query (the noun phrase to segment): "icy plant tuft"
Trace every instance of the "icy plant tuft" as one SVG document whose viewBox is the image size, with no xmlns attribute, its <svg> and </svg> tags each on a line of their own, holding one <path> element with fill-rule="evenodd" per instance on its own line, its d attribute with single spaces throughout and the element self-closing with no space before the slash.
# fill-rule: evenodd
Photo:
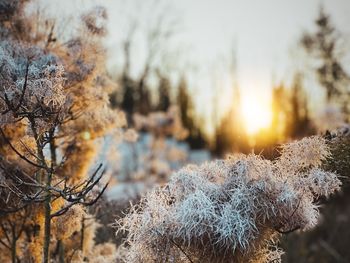
<svg viewBox="0 0 350 263">
<path fill-rule="evenodd" d="M 127 231 L 128 235 L 125 245 L 125 262 L 279 262 L 282 251 L 275 247 L 275 241 L 281 233 L 287 233 L 298 229 L 303 230 L 309 229 L 317 223 L 319 212 L 315 203 L 320 196 L 328 196 L 339 189 L 341 183 L 335 174 L 322 170 L 322 161 L 330 155 L 326 142 L 320 137 L 311 137 L 285 145 L 282 149 L 280 158 L 274 161 L 265 160 L 256 155 L 240 155 L 224 160 L 219 160 L 199 166 L 188 166 L 175 173 L 168 184 L 147 194 L 138 206 L 133 207 L 129 214 L 119 222 L 120 226 L 119 231 Z"/>
</svg>

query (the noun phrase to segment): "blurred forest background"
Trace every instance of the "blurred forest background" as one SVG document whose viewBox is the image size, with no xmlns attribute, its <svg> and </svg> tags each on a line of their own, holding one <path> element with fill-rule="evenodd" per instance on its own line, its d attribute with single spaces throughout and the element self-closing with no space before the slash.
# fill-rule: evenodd
<svg viewBox="0 0 350 263">
<path fill-rule="evenodd" d="M 176 105 L 179 109 L 182 122 L 189 133 L 186 140 L 193 149 L 206 148 L 219 157 L 226 153 L 239 152 L 248 153 L 253 150 L 264 155 L 273 157 L 273 153 L 269 150 L 286 141 L 333 129 L 347 123 L 349 111 L 348 107 L 349 91 L 348 59 L 349 47 L 347 32 L 343 32 L 336 28 L 332 18 L 323 6 L 318 5 L 319 12 L 309 19 L 314 23 L 311 29 L 300 29 L 299 35 L 290 46 L 290 59 L 294 65 L 286 77 L 274 77 L 274 68 L 270 72 L 271 86 L 261 91 L 259 87 L 251 88 L 240 84 L 238 50 L 239 36 L 235 39 L 228 37 L 229 48 L 222 60 L 210 66 L 205 80 L 209 83 L 203 86 L 192 80 L 201 65 L 193 66 L 184 63 L 181 53 L 182 47 L 174 47 L 171 41 L 176 38 L 176 34 L 180 34 L 178 25 L 182 15 L 175 16 L 170 6 L 161 1 L 156 1 L 152 4 L 146 7 L 155 11 L 148 15 L 147 26 L 143 26 L 143 16 L 128 16 L 126 33 L 116 51 L 112 51 L 122 57 L 120 65 L 112 68 L 111 73 L 119 86 L 110 98 L 113 106 L 122 108 L 127 114 L 129 122 L 133 122 L 131 117 L 135 112 L 144 115 L 157 111 L 167 111 L 171 105 Z M 241 95 L 249 88 L 254 89 L 249 98 Z M 206 100 L 198 99 L 202 91 L 209 94 Z M 257 125 L 251 124 L 253 117 Z M 260 78 L 254 75 L 250 78 Z M 131 6 L 123 5 L 127 9 Z M 203 105 L 207 109 L 203 112 Z"/>
<path fill-rule="evenodd" d="M 329 12 L 328 5 L 339 11 L 343 7 L 337 1 L 313 2 L 315 13 L 310 13 L 307 19 L 312 26 L 305 28 L 295 24 L 298 35 L 293 38 L 282 57 L 287 57 L 281 74 L 277 58 L 274 68 L 264 69 L 267 73 L 259 88 L 259 74 L 249 76 L 240 68 L 242 56 L 239 33 L 224 36 L 226 43 L 213 61 L 195 60 L 192 55 L 193 49 L 183 36 L 186 26 L 182 24 L 183 20 L 181 9 L 172 1 L 161 0 L 151 1 L 134 1 L 98 2 L 106 7 L 101 20 L 109 18 L 108 33 L 102 36 L 101 45 L 106 51 L 106 58 L 101 62 L 106 70 L 106 79 L 100 79 L 102 84 L 108 87 L 108 101 L 111 109 L 124 111 L 127 127 L 121 127 L 124 139 L 120 140 L 111 135 L 102 134 L 94 163 L 103 162 L 112 181 L 96 207 L 91 207 L 81 221 L 83 225 L 79 234 L 83 241 L 85 228 L 89 227 L 90 217 L 99 222 L 99 226 L 92 224 L 96 244 L 121 244 L 123 236 L 116 237 L 111 225 L 117 217 L 122 217 L 131 202 L 137 202 L 143 193 L 157 185 L 161 185 L 168 181 L 171 173 L 188 164 L 196 164 L 238 153 L 257 153 L 271 160 L 279 156 L 280 144 L 315 134 L 332 136 L 331 131 L 339 128 L 349 133 L 350 111 L 350 68 L 349 64 L 350 46 L 349 33 L 335 23 L 337 17 Z M 321 209 L 323 216 L 320 225 L 308 233 L 292 233 L 283 239 L 282 246 L 285 250 L 284 262 L 350 262 L 348 246 L 350 242 L 350 189 L 346 184 L 341 194 L 336 195 L 329 200 L 319 200 L 320 204 L 328 204 Z M 45 21 L 49 39 L 54 43 L 59 35 L 63 40 L 78 23 L 73 14 L 94 6 L 96 1 L 77 2 L 43 1 L 33 1 L 27 12 L 47 15 L 52 18 Z M 202 31 L 204 45 L 215 47 L 205 34 L 206 28 L 211 26 L 211 22 L 202 17 Z M 5 17 L 7 12 L 0 1 L 0 17 Z M 260 35 L 254 30 L 256 42 L 250 44 L 259 46 Z M 0 241 L 0 246 L 8 247 L 6 236 Z M 81 135 L 88 138 L 96 136 L 91 132 Z M 251 82 L 242 80 L 241 71 L 244 78 L 252 78 Z M 2 232 L 6 232 L 6 224 L 2 223 Z M 220 20 L 220 15 L 214 14 L 214 20 Z M 226 21 L 224 27 L 230 28 L 230 22 Z M 349 155 L 349 149 L 345 149 L 343 153 Z M 259 27 L 259 20 L 253 24 Z M 274 10 L 271 4 L 271 17 Z M 279 42 L 277 34 L 274 41 Z M 59 244 L 56 251 L 59 256 Z"/>
<path fill-rule="evenodd" d="M 116 53 L 123 58 L 117 69 L 110 72 L 118 84 L 118 88 L 111 96 L 111 104 L 115 107 L 120 107 L 127 114 L 129 122 L 133 125 L 135 114 L 148 115 L 153 112 L 166 112 L 173 105 L 177 105 L 183 126 L 189 132 L 185 140 L 192 150 L 208 152 L 198 162 L 208 159 L 222 157 L 234 153 L 258 153 L 269 159 L 273 159 L 279 155 L 279 145 L 292 140 L 316 134 L 322 134 L 340 127 L 347 127 L 350 115 L 350 91 L 349 58 L 350 51 L 349 32 L 340 30 L 334 23 L 334 18 L 321 3 L 315 3 L 317 12 L 308 17 L 313 27 L 299 29 L 299 33 L 290 44 L 290 49 L 285 51 L 292 65 L 284 76 L 274 77 L 273 68 L 270 73 L 270 86 L 259 87 L 246 95 L 244 81 L 240 81 L 239 34 L 227 37 L 228 47 L 227 52 L 211 65 L 194 65 L 195 62 L 184 63 L 183 58 L 188 53 L 182 49 L 170 44 L 177 34 L 181 34 L 181 15 L 177 17 L 169 6 L 156 2 L 155 7 L 147 6 L 150 10 L 157 10 L 146 14 L 147 27 L 143 26 L 143 18 L 133 15 L 127 16 L 127 30 Z M 344 192 L 327 202 L 329 206 L 323 210 L 324 218 L 320 226 L 309 233 L 295 234 L 286 237 L 282 243 L 286 251 L 284 262 L 349 262 L 350 256 L 346 245 L 350 241 L 348 227 L 350 218 L 349 205 L 349 188 L 345 187 Z M 202 82 L 193 80 L 202 76 L 198 67 L 206 68 L 204 81 L 208 82 L 201 87 Z M 139 64 L 137 48 L 143 46 L 143 63 Z M 200 97 L 202 92 L 209 94 L 205 100 Z M 251 78 L 260 78 L 252 73 Z M 259 45 L 259 35 L 255 44 Z M 259 80 L 253 83 L 259 86 Z M 254 121 L 262 124 L 254 125 Z M 138 69 L 135 74 L 135 64 Z M 279 41 L 277 34 L 275 41 Z"/>
<path fill-rule="evenodd" d="M 343 32 L 335 26 L 334 19 L 322 4 L 317 3 L 318 12 L 308 17 L 313 26 L 309 28 L 301 28 L 298 36 L 291 42 L 288 56 L 293 65 L 283 77 L 275 78 L 271 68 L 271 87 L 264 86 L 263 91 L 257 89 L 250 93 L 253 98 L 247 98 L 243 96 L 246 87 L 241 85 L 239 74 L 239 35 L 227 36 L 228 47 L 227 52 L 211 65 L 199 65 L 207 68 L 204 87 L 192 79 L 201 76 L 196 65 L 183 63 L 183 49 L 173 51 L 173 46 L 169 44 L 176 35 L 181 33 L 170 7 L 160 5 L 150 10 L 158 10 L 147 15 L 150 22 L 147 28 L 143 27 L 143 21 L 138 21 L 131 15 L 126 32 L 117 54 L 123 58 L 118 70 L 111 73 L 118 84 L 118 88 L 111 96 L 111 104 L 124 110 L 128 117 L 129 122 L 133 123 L 132 117 L 135 113 L 145 115 L 158 111 L 167 111 L 173 104 L 178 107 L 181 120 L 188 134 L 185 140 L 192 150 L 202 150 L 211 152 L 202 161 L 209 158 L 218 158 L 234 153 L 258 153 L 269 159 L 273 159 L 279 155 L 279 144 L 314 134 L 322 134 L 340 127 L 346 127 L 350 116 L 350 91 L 349 58 L 350 51 L 349 32 Z M 349 262 L 350 256 L 347 247 L 349 240 L 350 201 L 349 188 L 345 187 L 344 193 L 327 201 L 328 207 L 323 210 L 324 216 L 321 225 L 309 233 L 292 234 L 283 240 L 282 245 L 286 250 L 284 262 Z M 141 67 L 133 52 L 137 52 L 138 40 L 144 45 L 144 61 Z M 266 122 L 255 128 L 250 122 L 259 122 L 258 118 L 267 118 Z M 136 63 L 139 68 L 138 75 L 131 72 Z M 210 93 L 205 100 L 199 97 L 202 92 Z M 257 36 L 255 45 L 260 45 Z M 265 104 L 258 101 L 266 99 Z M 255 78 L 254 73 L 248 77 Z M 259 85 L 258 81 L 253 83 Z"/>
</svg>

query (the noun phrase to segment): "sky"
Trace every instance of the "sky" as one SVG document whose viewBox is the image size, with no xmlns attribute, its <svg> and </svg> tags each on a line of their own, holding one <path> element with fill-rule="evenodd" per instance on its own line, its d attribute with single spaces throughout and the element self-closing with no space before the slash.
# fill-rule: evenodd
<svg viewBox="0 0 350 263">
<path fill-rule="evenodd" d="M 85 0 L 67 1 L 62 6 L 61 1 L 56 0 L 49 3 L 54 9 L 61 8 L 75 12 L 77 8 L 87 8 L 95 4 L 100 4 L 106 6 L 109 14 L 109 20 L 108 24 L 109 34 L 106 40 L 106 45 L 109 51 L 109 66 L 112 70 L 119 71 L 123 64 L 123 58 L 121 50 L 121 43 L 129 30 L 131 20 L 138 20 L 140 31 L 144 30 L 155 21 L 161 15 L 165 15 L 176 24 L 176 30 L 171 40 L 163 44 L 170 54 L 166 60 L 162 58 L 159 62 L 162 68 L 171 69 L 171 65 L 179 75 L 185 72 L 189 79 L 199 111 L 207 115 L 212 111 L 208 103 L 215 96 L 219 97 L 223 109 L 227 108 L 232 100 L 230 93 L 232 85 L 230 66 L 234 53 L 236 58 L 236 69 L 237 81 L 243 95 L 256 96 L 258 100 L 268 103 L 272 83 L 277 83 L 283 80 L 287 82 L 291 80 L 292 72 L 296 70 L 300 61 L 297 43 L 301 35 L 305 30 L 312 31 L 320 6 L 323 5 L 332 18 L 334 24 L 347 39 L 350 33 L 350 0 L 157 0 L 161 4 L 154 5 L 155 0 Z M 133 71 L 137 74 L 145 57 L 146 46 L 141 33 L 135 35 L 136 43 L 133 52 Z"/>
</svg>

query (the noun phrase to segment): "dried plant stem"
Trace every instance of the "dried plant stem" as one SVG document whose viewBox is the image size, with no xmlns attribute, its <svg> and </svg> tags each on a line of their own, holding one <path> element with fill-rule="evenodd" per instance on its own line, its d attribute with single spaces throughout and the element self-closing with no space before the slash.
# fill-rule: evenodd
<svg viewBox="0 0 350 263">
<path fill-rule="evenodd" d="M 49 190 L 48 190 L 47 191 L 47 196 L 45 202 L 45 217 L 44 236 L 43 256 L 43 261 L 44 263 L 48 263 L 49 261 L 49 248 L 50 244 L 51 224 L 51 194 Z M 50 172 L 47 177 L 47 184 L 46 184 L 48 188 L 51 186 L 51 181 L 52 177 Z"/>
</svg>

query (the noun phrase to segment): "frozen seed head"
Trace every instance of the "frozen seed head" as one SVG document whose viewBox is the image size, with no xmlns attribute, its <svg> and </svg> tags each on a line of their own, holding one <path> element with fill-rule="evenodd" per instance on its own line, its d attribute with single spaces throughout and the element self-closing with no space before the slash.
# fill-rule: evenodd
<svg viewBox="0 0 350 263">
<path fill-rule="evenodd" d="M 319 211 L 314 201 L 321 196 L 328 196 L 340 188 L 340 182 L 335 174 L 323 171 L 320 167 L 323 159 L 330 155 L 323 139 L 318 137 L 312 137 L 283 146 L 281 158 L 273 162 L 265 160 L 255 155 L 239 155 L 227 160 L 214 161 L 198 166 L 188 166 L 175 173 L 167 185 L 150 192 L 143 199 L 140 205 L 136 206 L 120 223 L 123 230 L 130 232 L 126 242 L 129 247 L 126 254 L 128 259 L 136 259 L 130 262 L 150 262 L 154 259 L 169 257 L 175 262 L 182 262 L 183 257 L 190 257 L 193 262 L 220 262 L 227 259 L 236 262 L 250 262 L 259 255 L 260 259 L 266 258 L 266 262 L 275 257 L 279 258 L 281 251 L 277 249 L 271 249 L 271 245 L 278 233 L 288 232 L 297 229 L 309 229 L 315 225 L 319 216 Z M 290 166 L 294 169 L 292 174 L 285 166 Z"/>
<path fill-rule="evenodd" d="M 292 171 L 296 171 L 298 169 L 313 167 L 319 167 L 326 158 L 330 156 L 329 148 L 326 143 L 324 138 L 317 136 L 310 137 L 301 139 L 301 140 L 286 144 L 282 146 L 281 156 L 279 160 L 280 166 L 285 169 Z"/>
</svg>

